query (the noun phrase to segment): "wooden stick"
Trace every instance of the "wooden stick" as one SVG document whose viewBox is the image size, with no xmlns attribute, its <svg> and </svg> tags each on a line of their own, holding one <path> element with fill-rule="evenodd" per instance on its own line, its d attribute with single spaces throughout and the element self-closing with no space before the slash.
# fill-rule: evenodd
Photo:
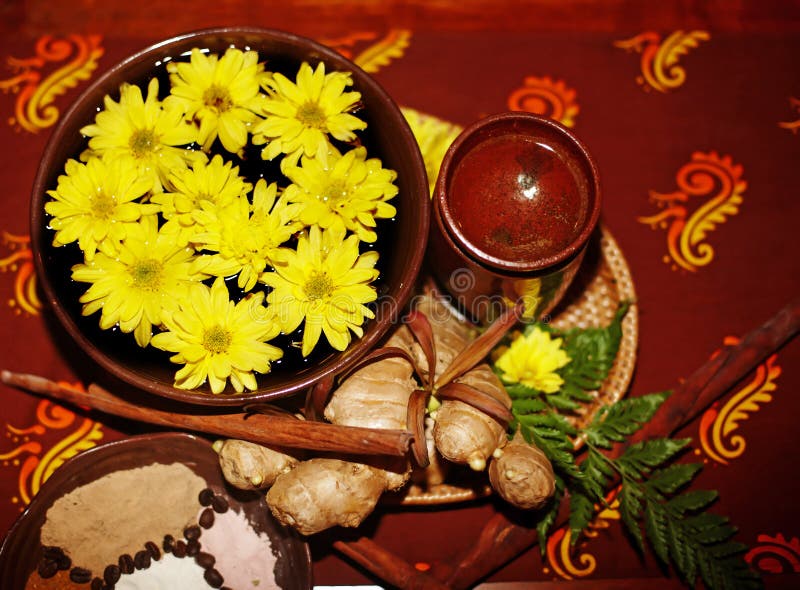
<svg viewBox="0 0 800 590">
<path fill-rule="evenodd" d="M 642 440 L 672 434 L 690 422 L 757 366 L 797 334 L 800 329 L 800 298 L 785 307 L 771 319 L 745 336 L 739 344 L 729 347 L 710 359 L 697 370 L 667 399 L 651 421 L 636 434 L 635 439 Z M 516 513 L 512 516 L 497 512 L 488 521 L 475 544 L 467 549 L 453 564 L 446 564 L 434 569 L 434 575 L 456 589 L 473 587 L 475 583 L 522 553 L 537 541 L 538 537 L 535 527 L 536 513 Z M 568 519 L 568 503 L 565 498 L 561 504 L 555 527 L 561 526 Z M 616 457 L 634 440 L 624 445 L 616 445 L 609 454 Z"/>
<path fill-rule="evenodd" d="M 412 436 L 410 432 L 399 430 L 384 430 L 341 426 L 320 422 L 309 422 L 287 416 L 239 413 L 235 414 L 195 414 L 175 413 L 133 404 L 112 394 L 95 384 L 90 385 L 87 392 L 57 383 L 35 375 L 19 374 L 4 370 L 0 374 L 0 380 L 4 383 L 39 395 L 124 418 L 167 427 L 245 440 L 259 444 L 358 455 L 373 455 L 406 456 Z"/>
</svg>

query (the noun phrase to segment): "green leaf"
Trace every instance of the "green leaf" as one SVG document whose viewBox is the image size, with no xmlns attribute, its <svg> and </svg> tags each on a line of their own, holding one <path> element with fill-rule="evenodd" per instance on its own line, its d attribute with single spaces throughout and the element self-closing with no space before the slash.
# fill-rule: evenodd
<svg viewBox="0 0 800 590">
<path fill-rule="evenodd" d="M 539 398 L 542 394 L 542 392 L 536 389 L 527 386 L 521 383 L 506 384 L 504 383 L 506 391 L 512 399 L 512 401 L 518 399 L 534 399 Z M 494 372 L 498 372 L 496 368 Z"/>
<path fill-rule="evenodd" d="M 644 515 L 645 531 L 652 547 L 658 559 L 665 564 L 669 564 L 669 547 L 667 523 L 665 510 L 660 504 L 648 502 Z"/>
<path fill-rule="evenodd" d="M 545 402 L 538 398 L 527 398 L 523 399 L 516 399 L 512 400 L 512 411 L 514 414 L 523 415 L 536 413 L 544 411 L 548 409 L 548 406 Z"/>
<path fill-rule="evenodd" d="M 570 497 L 570 502 L 569 525 L 571 533 L 571 537 L 570 541 L 571 545 L 575 545 L 583 532 L 591 521 L 594 515 L 594 502 L 588 497 L 580 492 L 573 492 Z"/>
<path fill-rule="evenodd" d="M 650 472 L 652 468 L 657 467 L 673 457 L 688 445 L 691 439 L 673 439 L 661 438 L 641 442 L 631 446 L 616 460 L 622 472 L 639 480 Z"/>
<path fill-rule="evenodd" d="M 718 496 L 717 491 L 703 490 L 691 490 L 673 498 L 667 502 L 668 509 L 683 517 L 688 513 L 704 509 L 714 502 Z"/>
<path fill-rule="evenodd" d="M 537 524 L 537 529 L 539 545 L 541 554 L 545 556 L 548 535 L 558 515 L 565 488 L 565 483 L 563 478 L 556 473 L 555 476 L 555 489 L 554 494 L 550 501 L 548 510 Z"/>
<path fill-rule="evenodd" d="M 703 467 L 701 463 L 693 463 L 689 464 L 675 464 L 659 470 L 653 471 L 648 479 L 647 484 L 649 487 L 665 495 L 671 495 L 689 483 Z"/>
<path fill-rule="evenodd" d="M 640 553 L 644 553 L 644 542 L 640 524 L 638 522 L 641 517 L 644 494 L 638 485 L 624 482 L 619 494 L 620 504 L 620 513 L 622 521 L 632 536 Z"/>
<path fill-rule="evenodd" d="M 525 422 L 528 416 L 517 416 L 520 426 L 520 431 L 527 442 L 536 445 L 545 454 L 552 464 L 554 469 L 570 479 L 581 480 L 583 476 L 575 461 L 572 443 L 567 434 L 559 429 L 533 425 Z"/>
<path fill-rule="evenodd" d="M 614 442 L 621 442 L 637 431 L 650 420 L 670 393 L 664 392 L 621 400 L 611 405 L 600 408 L 589 425 L 583 430 L 592 444 L 606 448 L 610 448 Z"/>
<path fill-rule="evenodd" d="M 594 449 L 590 448 L 586 458 L 580 466 L 581 470 L 585 476 L 582 486 L 584 492 L 598 502 L 604 501 L 604 491 L 607 486 L 609 481 L 615 474 L 614 470 L 609 464 L 607 459 Z"/>
</svg>

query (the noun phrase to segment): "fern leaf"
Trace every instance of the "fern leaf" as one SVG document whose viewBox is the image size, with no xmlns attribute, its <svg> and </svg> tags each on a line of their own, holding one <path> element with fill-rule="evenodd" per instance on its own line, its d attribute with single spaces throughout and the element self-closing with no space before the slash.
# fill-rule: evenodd
<svg viewBox="0 0 800 590">
<path fill-rule="evenodd" d="M 617 463 L 622 470 L 638 480 L 649 473 L 651 469 L 659 466 L 673 457 L 688 445 L 691 439 L 672 439 L 661 438 L 641 442 L 631 446 L 617 459 Z"/>
<path fill-rule="evenodd" d="M 610 448 L 614 442 L 621 442 L 637 431 L 650 420 L 669 394 L 665 392 L 620 400 L 612 405 L 601 408 L 595 415 L 591 424 L 584 430 L 592 444 L 606 448 Z"/>
<path fill-rule="evenodd" d="M 653 472 L 647 480 L 647 486 L 660 493 L 666 495 L 672 495 L 691 481 L 702 468 L 702 463 L 692 463 L 690 464 L 675 464 Z"/>
<path fill-rule="evenodd" d="M 570 502 L 569 525 L 571 534 L 570 545 L 575 545 L 580 537 L 581 533 L 587 528 L 594 515 L 594 502 L 584 494 L 579 492 L 575 492 L 570 497 Z"/>
<path fill-rule="evenodd" d="M 545 555 L 546 551 L 547 539 L 551 528 L 556 520 L 560 507 L 561 501 L 563 497 L 565 488 L 565 483 L 562 477 L 555 473 L 555 489 L 554 494 L 550 501 L 548 510 L 545 514 L 539 521 L 536 527 L 538 535 L 539 545 L 541 554 Z"/>
<path fill-rule="evenodd" d="M 658 559 L 664 564 L 669 564 L 669 547 L 668 534 L 665 511 L 660 504 L 649 502 L 644 512 L 644 518 L 645 530 L 648 539 Z"/>
<path fill-rule="evenodd" d="M 678 515 L 682 517 L 687 513 L 701 510 L 709 506 L 718 496 L 717 491 L 705 490 L 691 490 L 669 500 L 667 504 L 669 510 L 673 511 Z"/>
<path fill-rule="evenodd" d="M 627 485 L 623 483 L 619 496 L 620 502 L 620 514 L 622 521 L 632 536 L 640 553 L 644 553 L 644 541 L 643 536 L 639 522 L 642 512 L 643 506 L 642 502 L 643 498 L 643 493 L 638 485 Z"/>
</svg>

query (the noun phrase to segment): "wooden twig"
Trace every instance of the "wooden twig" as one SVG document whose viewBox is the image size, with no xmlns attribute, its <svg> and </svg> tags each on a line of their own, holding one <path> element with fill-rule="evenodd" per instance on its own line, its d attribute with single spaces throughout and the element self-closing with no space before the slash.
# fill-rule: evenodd
<svg viewBox="0 0 800 590">
<path fill-rule="evenodd" d="M 266 445 L 359 455 L 384 455 L 401 457 L 406 456 L 412 436 L 409 432 L 400 430 L 386 430 L 341 426 L 320 422 L 309 422 L 287 416 L 239 413 L 233 414 L 197 414 L 175 413 L 134 404 L 114 395 L 97 385 L 91 384 L 86 391 L 60 384 L 38 376 L 3 370 L 0 374 L 0 381 L 11 386 L 74 405 L 91 408 L 107 414 L 151 424 L 231 438 L 235 438 Z"/>
<path fill-rule="evenodd" d="M 633 442 L 672 434 L 690 422 L 762 362 L 797 334 L 800 329 L 800 298 L 784 308 L 771 319 L 745 336 L 737 345 L 728 347 L 705 363 L 674 391 L 651 420 L 626 445 L 616 445 L 609 455 L 616 456 Z M 476 542 L 451 563 L 442 564 L 434 570 L 434 575 L 452 588 L 458 589 L 470 587 L 532 546 L 538 539 L 533 513 L 528 524 L 513 521 L 505 513 L 497 513 L 490 518 Z M 568 503 L 565 497 L 561 504 L 555 527 L 562 526 L 568 519 Z"/>
</svg>

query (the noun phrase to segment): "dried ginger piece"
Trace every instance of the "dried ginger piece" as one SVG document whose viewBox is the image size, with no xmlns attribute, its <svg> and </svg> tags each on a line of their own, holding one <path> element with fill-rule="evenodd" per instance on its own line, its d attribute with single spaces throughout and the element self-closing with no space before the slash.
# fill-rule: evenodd
<svg viewBox="0 0 800 590">
<path fill-rule="evenodd" d="M 555 478 L 552 465 L 541 449 L 525 441 L 518 431 L 513 440 L 497 452 L 491 462 L 488 471 L 491 484 L 494 490 L 505 500 L 516 507 L 524 509 L 537 509 L 542 507 L 553 494 L 555 489 Z"/>
</svg>

